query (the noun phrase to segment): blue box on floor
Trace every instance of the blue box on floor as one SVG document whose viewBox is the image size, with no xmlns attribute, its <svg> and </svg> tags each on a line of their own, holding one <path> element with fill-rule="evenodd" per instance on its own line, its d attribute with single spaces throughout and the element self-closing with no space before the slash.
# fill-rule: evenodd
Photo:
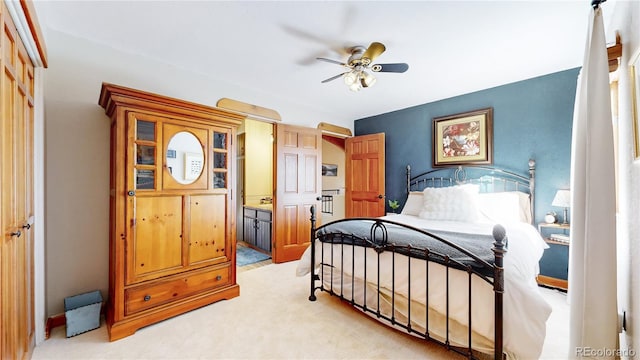
<svg viewBox="0 0 640 360">
<path fill-rule="evenodd" d="M 100 327 L 100 316 L 102 301 L 102 297 L 100 291 L 94 291 L 65 298 L 64 301 L 66 324 L 66 336 L 71 337 Z"/>
</svg>

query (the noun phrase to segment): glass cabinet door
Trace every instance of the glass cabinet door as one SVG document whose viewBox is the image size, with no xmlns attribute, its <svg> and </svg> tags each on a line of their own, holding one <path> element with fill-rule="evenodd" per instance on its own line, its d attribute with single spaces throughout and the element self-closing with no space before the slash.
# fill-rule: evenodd
<svg viewBox="0 0 640 360">
<path fill-rule="evenodd" d="M 156 139 L 157 135 L 156 126 L 156 122 L 140 120 L 136 120 L 136 126 L 134 146 L 135 146 L 135 162 L 134 166 L 135 178 L 135 188 L 143 190 L 153 190 L 156 186 L 156 180 L 157 146 Z"/>
<path fill-rule="evenodd" d="M 220 132 L 222 131 L 213 131 L 213 138 L 213 189 L 228 188 L 228 172 L 229 168 L 228 163 L 229 161 L 230 135 L 228 131 Z"/>
</svg>

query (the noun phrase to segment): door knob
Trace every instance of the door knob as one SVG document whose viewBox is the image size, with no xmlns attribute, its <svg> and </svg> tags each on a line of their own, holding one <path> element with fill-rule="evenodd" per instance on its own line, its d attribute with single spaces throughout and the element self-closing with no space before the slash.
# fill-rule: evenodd
<svg viewBox="0 0 640 360">
<path fill-rule="evenodd" d="M 381 194 L 379 195 L 378 196 L 379 199 L 383 199 L 384 197 L 385 196 Z"/>
</svg>

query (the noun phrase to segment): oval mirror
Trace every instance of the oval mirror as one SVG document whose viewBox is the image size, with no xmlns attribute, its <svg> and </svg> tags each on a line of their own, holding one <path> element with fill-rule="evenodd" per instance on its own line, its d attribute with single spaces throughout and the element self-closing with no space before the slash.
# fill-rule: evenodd
<svg viewBox="0 0 640 360">
<path fill-rule="evenodd" d="M 185 131 L 181 131 L 173 135 L 167 146 L 166 159 L 166 163 L 167 169 L 175 180 L 182 184 L 191 184 L 199 177 L 203 170 L 204 166 L 204 157 L 202 145 L 196 136 L 189 132 Z"/>
</svg>

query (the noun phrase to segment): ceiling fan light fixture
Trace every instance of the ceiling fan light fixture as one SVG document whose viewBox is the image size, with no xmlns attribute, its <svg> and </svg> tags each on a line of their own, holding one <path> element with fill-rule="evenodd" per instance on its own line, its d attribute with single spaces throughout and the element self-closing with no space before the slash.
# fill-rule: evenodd
<svg viewBox="0 0 640 360">
<path fill-rule="evenodd" d="M 351 86 L 352 84 L 357 83 L 358 79 L 358 72 L 354 70 L 353 70 L 344 74 L 344 79 L 343 77 L 344 82 L 347 86 Z"/>
<path fill-rule="evenodd" d="M 357 92 L 358 91 L 363 88 L 361 83 L 363 70 L 359 69 L 355 69 L 357 70 L 354 70 L 355 78 L 355 80 L 353 84 L 349 85 L 351 91 Z"/>
<path fill-rule="evenodd" d="M 377 80 L 374 76 L 370 74 L 365 71 L 362 71 L 362 73 L 360 77 L 360 80 L 362 87 L 371 87 L 375 84 Z"/>
<path fill-rule="evenodd" d="M 350 54 L 351 54 L 345 63 L 339 61 L 323 58 L 316 59 L 336 64 L 346 67 L 347 71 L 324 80 L 320 82 L 325 83 L 341 77 L 350 90 L 356 92 L 364 88 L 372 87 L 376 83 L 377 79 L 372 73 L 382 72 L 391 73 L 405 73 L 408 69 L 408 64 L 404 63 L 395 63 L 373 64 L 373 61 L 387 49 L 382 43 L 376 42 L 372 42 L 368 48 L 361 46 L 355 46 L 347 49 Z"/>
</svg>

